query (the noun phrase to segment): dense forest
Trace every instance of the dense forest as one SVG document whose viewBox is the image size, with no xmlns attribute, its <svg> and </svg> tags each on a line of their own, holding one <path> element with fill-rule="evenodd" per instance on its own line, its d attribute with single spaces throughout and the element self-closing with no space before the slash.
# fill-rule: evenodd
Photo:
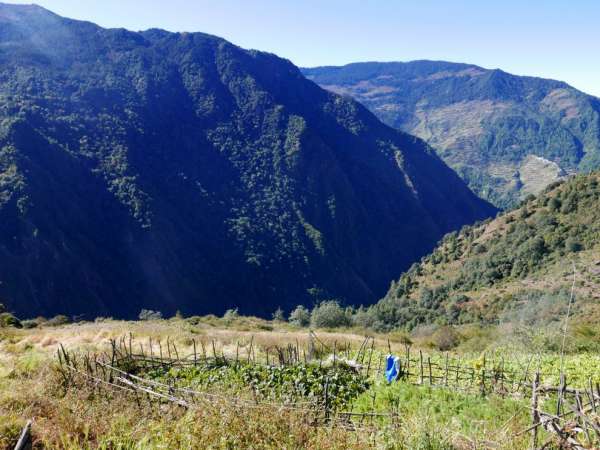
<svg viewBox="0 0 600 450">
<path fill-rule="evenodd" d="M 387 127 L 359 103 L 319 88 L 288 61 L 266 53 L 244 50 L 216 37 L 198 33 L 171 33 L 155 29 L 137 33 L 119 29 L 104 29 L 90 23 L 65 19 L 39 7 L 0 5 L 0 295 L 7 308 L 24 318 L 57 313 L 135 317 L 142 308 L 191 314 L 220 313 L 234 306 L 244 313 L 267 315 L 278 305 L 288 310 L 297 303 L 312 304 L 331 297 L 350 303 L 372 303 L 384 295 L 390 281 L 431 249 L 443 234 L 496 213 L 493 207 L 475 196 L 422 140 Z"/>
</svg>

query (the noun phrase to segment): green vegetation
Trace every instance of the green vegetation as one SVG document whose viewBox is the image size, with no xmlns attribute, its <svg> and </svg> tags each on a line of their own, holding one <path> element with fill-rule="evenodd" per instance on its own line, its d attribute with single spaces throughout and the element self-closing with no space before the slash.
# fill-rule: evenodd
<svg viewBox="0 0 600 450">
<path fill-rule="evenodd" d="M 144 309 L 142 309 L 139 314 L 138 317 L 139 320 L 158 320 L 163 318 L 162 314 L 160 311 L 156 311 Z"/>
<path fill-rule="evenodd" d="M 5 312 L 0 314 L 0 327 L 10 327 L 21 328 L 22 326 L 21 322 L 14 315 L 10 313 Z"/>
<path fill-rule="evenodd" d="M 0 327 L 8 327 L 21 328 L 23 325 L 19 319 L 12 314 L 6 311 L 6 308 L 3 303 L 0 303 Z"/>
<path fill-rule="evenodd" d="M 282 322 L 286 320 L 285 317 L 285 315 L 283 309 L 280 307 L 279 307 L 273 312 L 272 317 L 272 319 L 275 321 Z"/>
<path fill-rule="evenodd" d="M 386 297 L 372 308 L 375 326 L 382 329 L 398 327 L 412 328 L 421 323 L 456 324 L 467 323 L 498 323 L 502 321 L 526 321 L 534 319 L 539 323 L 557 322 L 565 311 L 570 294 L 574 262 L 577 273 L 575 313 L 583 318 L 588 313 L 593 312 L 595 279 L 595 267 L 600 248 L 600 185 L 597 174 L 587 176 L 578 176 L 565 183 L 557 183 L 548 187 L 538 198 L 528 198 L 519 208 L 479 225 L 465 227 L 460 232 L 447 235 L 433 252 L 416 264 L 392 285 Z M 599 316 L 592 315 L 583 320 L 591 321 Z"/>
<path fill-rule="evenodd" d="M 406 337 L 399 334 L 376 335 L 370 374 L 368 378 L 343 363 L 346 345 L 351 358 L 361 349 L 364 336 L 350 332 L 317 330 L 319 339 L 333 350 L 335 341 L 339 352 L 336 366 L 329 351 L 321 349 L 322 364 L 301 362 L 285 366 L 248 362 L 245 356 L 250 352 L 260 363 L 274 346 L 291 344 L 307 350 L 311 346 L 308 332 L 277 321 L 271 321 L 272 330 L 264 333 L 265 320 L 238 316 L 225 325 L 223 318 L 210 317 L 178 318 L 134 322 L 104 321 L 23 330 L 5 329 L 0 330 L 0 356 L 5 363 L 0 370 L 0 443 L 11 448 L 27 418 L 35 417 L 33 431 L 38 447 L 51 449 L 108 448 L 281 448 L 388 449 L 454 449 L 495 447 L 506 450 L 528 448 L 528 433 L 517 435 L 530 425 L 529 398 L 476 393 L 484 357 L 487 371 L 499 369 L 522 371 L 541 369 L 545 383 L 555 383 L 558 379 L 559 356 L 555 353 L 534 354 L 522 353 L 524 345 L 480 353 L 450 352 L 450 363 L 473 369 L 475 392 L 428 386 L 428 380 L 421 386 L 402 381 L 388 384 L 377 370 L 381 357 L 387 353 L 389 337 L 392 354 L 404 355 Z M 53 370 L 58 343 L 64 343 L 70 351 L 85 355 L 106 351 L 110 337 L 128 336 L 129 331 L 135 336 L 133 348 L 140 346 L 149 354 L 150 337 L 156 355 L 159 339 L 165 352 L 167 336 L 183 356 L 191 354 L 193 341 L 201 354 L 203 344 L 210 353 L 215 344 L 217 358 L 200 359 L 196 366 L 173 368 L 144 366 L 137 374 L 174 388 L 188 388 L 208 394 L 197 409 L 189 410 L 137 396 L 83 382 L 79 388 L 64 390 L 61 375 Z M 305 410 L 296 411 L 290 406 L 318 404 L 323 401 L 325 381 L 332 411 L 373 412 L 383 415 L 364 418 L 360 429 L 337 425 L 317 426 Z M 566 355 L 565 366 L 570 386 L 587 385 L 587 377 L 597 380 L 600 358 L 595 354 Z M 433 377 L 443 377 L 446 353 L 424 349 L 425 360 L 434 364 Z M 418 347 L 412 347 L 413 373 L 418 360 Z M 224 364 L 220 355 L 227 355 L 230 363 Z M 425 342 L 417 335 L 413 335 L 420 345 Z M 469 377 L 465 376 L 464 389 L 468 387 Z M 246 401 L 226 401 L 233 397 Z"/>
<path fill-rule="evenodd" d="M 490 428 L 494 428 L 499 437 L 508 431 L 508 427 L 521 426 L 525 428 L 530 419 L 527 400 L 505 399 L 497 397 L 483 397 L 454 390 L 418 386 L 400 381 L 392 384 L 379 383 L 372 389 L 362 394 L 355 403 L 356 411 L 372 411 L 373 407 L 380 412 L 394 410 L 402 423 L 410 429 L 411 433 L 400 433 L 398 437 L 402 444 L 399 448 L 416 449 L 455 449 L 456 435 L 465 436 L 472 442 L 482 442 L 490 437 Z M 527 448 L 528 440 L 526 436 L 519 439 L 510 438 L 510 444 L 517 448 Z M 503 424 L 507 429 L 502 429 Z M 491 425 L 496 424 L 498 428 Z"/>
<path fill-rule="evenodd" d="M 318 328 L 331 328 L 349 326 L 351 323 L 351 311 L 346 310 L 340 306 L 339 302 L 332 300 L 325 301 L 314 307 L 311 313 L 311 326 Z"/>
<path fill-rule="evenodd" d="M 184 314 L 220 314 L 237 307 L 241 313 L 269 317 L 279 305 L 287 313 L 298 304 L 311 305 L 334 297 L 350 304 L 373 303 L 384 294 L 390 280 L 433 247 L 443 234 L 496 212 L 472 193 L 424 142 L 385 126 L 353 100 L 333 95 L 304 78 L 297 67 L 275 55 L 242 49 L 216 37 L 200 33 L 171 33 L 155 29 L 137 33 L 62 18 L 39 7 L 1 4 L 0 62 L 0 246 L 2 250 L 0 295 L 8 297 L 8 307 L 21 317 L 60 314 L 136 318 L 141 309 L 160 310 L 167 318 L 179 310 Z"/>
<path fill-rule="evenodd" d="M 328 400 L 332 408 L 342 408 L 369 387 L 369 383 L 365 377 L 343 363 L 335 365 L 303 364 L 280 366 L 265 366 L 241 361 L 236 364 L 226 364 L 218 359 L 214 361 L 203 362 L 196 366 L 182 369 L 178 368 L 168 370 L 156 369 L 145 375 L 157 380 L 171 383 L 179 387 L 191 388 L 202 391 L 210 390 L 233 395 L 247 390 L 251 388 L 264 399 L 288 403 L 312 401 L 316 404 L 324 399 L 326 385 Z"/>
<path fill-rule="evenodd" d="M 306 327 L 310 324 L 311 316 L 310 312 L 304 305 L 299 305 L 291 312 L 289 318 L 289 322 L 297 326 L 302 327 Z"/>
<path fill-rule="evenodd" d="M 328 89 L 353 96 L 389 125 L 425 139 L 450 166 L 454 168 L 477 194 L 502 208 L 514 206 L 529 193 L 537 193 L 546 185 L 566 173 L 587 172 L 600 167 L 600 106 L 596 98 L 587 95 L 562 82 L 531 77 L 516 76 L 497 70 L 488 70 L 477 66 L 436 61 L 414 61 L 406 63 L 360 63 L 339 67 L 321 67 L 302 70 L 306 76 Z"/>
</svg>

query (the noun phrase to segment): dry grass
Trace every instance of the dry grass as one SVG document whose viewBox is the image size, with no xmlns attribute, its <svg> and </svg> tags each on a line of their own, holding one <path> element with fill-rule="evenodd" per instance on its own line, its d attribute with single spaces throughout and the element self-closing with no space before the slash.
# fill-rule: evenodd
<svg viewBox="0 0 600 450">
<path fill-rule="evenodd" d="M 369 431 L 358 432 L 337 427 L 314 426 L 302 412 L 272 406 L 248 407 L 216 402 L 202 404 L 199 408 L 187 410 L 142 399 L 139 403 L 127 394 L 99 394 L 88 388 L 64 391 L 55 368 L 54 356 L 60 344 L 73 351 L 99 352 L 108 348 L 109 340 L 133 333 L 136 348 L 142 343 L 145 352 L 149 351 L 150 338 L 156 354 L 159 339 L 165 350 L 167 338 L 175 343 L 181 356 L 192 352 L 194 339 L 200 352 L 200 341 L 211 352 L 213 339 L 218 353 L 232 354 L 239 350 L 242 356 L 251 340 L 259 353 L 274 345 L 298 344 L 302 347 L 308 343 L 308 332 L 282 323 L 268 323 L 259 319 L 239 318 L 226 326 L 217 318 L 205 318 L 193 325 L 185 320 L 166 320 L 147 322 L 108 321 L 24 330 L 0 329 L 0 448 L 12 448 L 21 428 L 28 418 L 34 419 L 35 448 L 88 449 L 205 449 L 365 449 L 369 448 L 408 449 L 482 448 L 482 443 L 488 438 L 495 442 L 506 440 L 499 448 L 514 448 L 515 442 L 507 440 L 495 423 L 483 423 L 484 430 L 472 435 L 456 422 L 452 414 L 435 417 L 432 401 L 440 395 L 416 390 L 405 392 L 406 412 L 397 423 L 381 424 Z M 350 342 L 356 350 L 364 340 L 360 333 L 321 331 L 318 337 L 328 345 Z M 467 399 L 453 399 L 467 411 L 473 405 L 480 409 L 486 407 Z M 392 350 L 403 350 L 402 336 L 389 336 Z M 388 349 L 387 335 L 376 339 L 376 349 Z M 375 389 L 380 390 L 381 400 L 385 399 L 384 386 L 376 385 Z M 274 329 L 265 330 L 266 324 Z"/>
<path fill-rule="evenodd" d="M 149 352 L 151 340 L 154 353 L 158 353 L 159 340 L 165 352 L 167 339 L 175 343 L 181 356 L 192 354 L 194 339 L 199 353 L 202 342 L 209 353 L 214 342 L 217 353 L 233 354 L 237 351 L 244 355 L 251 340 L 258 351 L 276 345 L 298 344 L 304 346 L 308 341 L 308 333 L 283 324 L 271 331 L 263 330 L 265 323 L 258 319 L 240 318 L 227 327 L 219 323 L 219 318 L 192 325 L 183 320 L 140 322 L 108 321 L 24 330 L 0 329 L 0 439 L 0 448 L 12 448 L 21 428 L 28 418 L 33 418 L 36 448 L 65 448 L 70 449 L 91 448 L 116 449 L 183 448 L 284 448 L 288 449 L 333 448 L 369 448 L 370 438 L 337 428 L 313 427 L 301 413 L 269 407 L 254 409 L 235 408 L 230 404 L 208 403 L 198 410 L 186 411 L 176 407 L 146 403 L 139 405 L 130 398 L 119 395 L 108 397 L 96 396 L 90 391 L 62 391 L 59 378 L 54 368 L 54 356 L 60 345 L 72 351 L 97 352 L 109 349 L 109 340 L 133 334 L 136 348 L 142 345 L 145 352 Z M 322 332 L 320 339 L 333 346 L 333 342 L 351 342 L 358 346 L 363 339 L 360 335 Z"/>
</svg>

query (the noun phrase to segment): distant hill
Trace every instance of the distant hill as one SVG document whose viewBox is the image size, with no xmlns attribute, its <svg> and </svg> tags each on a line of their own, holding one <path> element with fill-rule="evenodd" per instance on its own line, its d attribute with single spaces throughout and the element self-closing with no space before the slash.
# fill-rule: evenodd
<svg viewBox="0 0 600 450">
<path fill-rule="evenodd" d="M 414 326 L 425 323 L 499 323 L 505 321 L 551 322 L 560 320 L 566 309 L 573 281 L 573 264 L 575 264 L 575 304 L 573 312 L 581 316 L 579 320 L 597 324 L 600 319 L 600 197 L 600 174 L 579 175 L 567 182 L 551 184 L 538 198 L 529 199 L 519 208 L 476 226 L 467 226 L 459 232 L 447 235 L 433 252 L 414 265 L 393 284 L 385 298 L 375 306 L 381 327 Z"/>
<path fill-rule="evenodd" d="M 0 5 L 0 300 L 22 317 L 60 313 L 133 317 L 143 308 L 158 309 L 166 313 L 219 313 L 236 306 L 244 313 L 266 315 L 278 308 L 335 297 L 351 303 L 372 303 L 385 294 L 390 281 L 432 248 L 445 232 L 496 213 L 493 207 L 475 196 L 423 141 L 387 127 L 359 104 L 319 88 L 288 61 L 266 53 L 243 50 L 219 38 L 199 33 L 170 33 L 156 29 L 137 33 L 62 18 L 40 7 Z"/>
<path fill-rule="evenodd" d="M 358 63 L 340 67 L 320 67 L 302 70 L 305 75 L 327 89 L 354 97 L 366 106 L 387 124 L 426 140 L 450 166 L 454 168 L 476 193 L 500 207 L 514 206 L 529 193 L 537 194 L 548 184 L 567 174 L 587 171 L 600 167 L 600 100 L 577 90 L 562 82 L 531 77 L 515 76 L 499 70 L 489 70 L 473 65 L 433 61 L 414 61 L 405 63 Z"/>
</svg>

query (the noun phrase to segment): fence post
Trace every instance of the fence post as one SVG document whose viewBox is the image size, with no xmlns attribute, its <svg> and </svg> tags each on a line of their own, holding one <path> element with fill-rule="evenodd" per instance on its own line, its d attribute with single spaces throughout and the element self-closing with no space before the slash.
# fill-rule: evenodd
<svg viewBox="0 0 600 450">
<path fill-rule="evenodd" d="M 537 449 L 538 435 L 538 427 L 540 423 L 540 417 L 538 409 L 538 389 L 540 381 L 540 376 L 539 372 L 536 372 L 532 386 L 532 397 L 531 401 L 532 415 L 532 425 L 533 427 L 531 431 L 532 435 L 532 449 Z"/>
<path fill-rule="evenodd" d="M 406 350 L 406 379 L 409 380 L 410 376 L 410 347 L 407 343 Z"/>
<path fill-rule="evenodd" d="M 422 352 L 423 351 L 419 350 L 420 362 L 420 384 L 423 384 L 424 379 L 423 366 L 423 357 Z"/>
<path fill-rule="evenodd" d="M 336 361 L 337 355 L 336 357 L 337 349 L 337 341 L 334 341 L 334 345 L 333 360 L 333 366 L 336 367 Z"/>
<path fill-rule="evenodd" d="M 445 365 L 445 370 L 444 383 L 447 387 L 448 383 L 448 352 L 446 352 Z"/>
<path fill-rule="evenodd" d="M 325 421 L 328 421 L 329 417 L 329 397 L 328 395 L 329 381 L 327 377 L 325 381 L 324 394 L 324 399 L 325 417 Z"/>
<path fill-rule="evenodd" d="M 193 343 L 194 359 L 194 367 L 196 367 L 197 363 L 197 358 L 196 343 L 195 339 L 192 339 Z"/>
<path fill-rule="evenodd" d="M 428 355 L 427 361 L 428 361 L 429 379 L 430 386 L 433 385 L 432 372 L 432 367 L 430 358 Z"/>
<path fill-rule="evenodd" d="M 374 338 L 371 342 L 371 348 L 370 350 L 368 363 L 367 370 L 367 379 L 369 376 L 369 374 L 371 366 L 372 357 L 374 349 Z"/>
<path fill-rule="evenodd" d="M 459 358 L 457 362 L 456 363 L 456 367 L 455 382 L 457 389 L 459 386 L 459 372 L 462 368 L 461 361 Z"/>
<path fill-rule="evenodd" d="M 483 363 L 481 375 L 481 395 L 484 396 L 485 394 L 485 387 L 486 367 L 486 356 L 484 352 L 483 359 Z"/>
<path fill-rule="evenodd" d="M 560 385 L 557 400 L 557 410 L 556 415 L 560 417 L 563 400 L 564 394 L 564 393 L 566 389 L 566 378 L 564 374 L 565 373 L 561 373 L 560 380 Z"/>
<path fill-rule="evenodd" d="M 594 411 L 595 414 L 597 411 L 595 400 L 594 391 L 591 377 L 589 377 L 588 380 L 589 390 L 589 394 L 588 394 L 593 411 Z"/>
</svg>

